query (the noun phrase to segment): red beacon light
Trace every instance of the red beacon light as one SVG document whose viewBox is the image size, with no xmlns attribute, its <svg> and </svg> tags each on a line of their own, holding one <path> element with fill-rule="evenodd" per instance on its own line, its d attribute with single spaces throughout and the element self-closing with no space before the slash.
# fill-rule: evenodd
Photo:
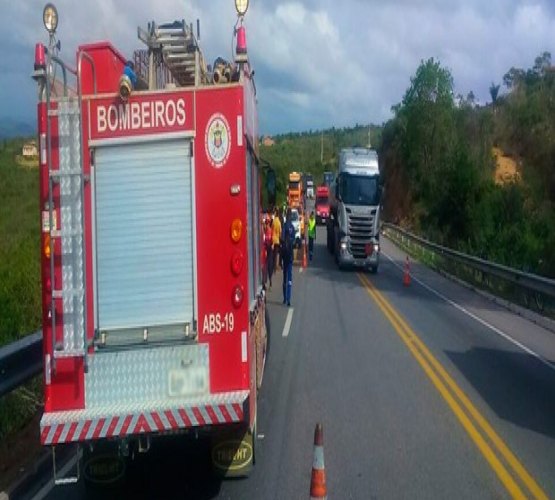
<svg viewBox="0 0 555 500">
<path fill-rule="evenodd" d="M 244 26 L 240 26 L 237 31 L 237 40 L 236 53 L 239 54 L 246 54 L 247 52 L 246 35 L 246 31 Z"/>
<path fill-rule="evenodd" d="M 35 56 L 34 69 L 37 70 L 46 69 L 45 48 L 44 44 L 40 43 L 36 43 L 35 48 Z"/>
<path fill-rule="evenodd" d="M 236 30 L 235 32 L 237 39 L 236 50 L 235 63 L 242 63 L 247 62 L 247 54 L 246 31 L 244 26 L 242 25 L 243 18 L 248 8 L 249 4 L 249 0 L 235 0 L 235 5 L 237 13 L 239 18 L 238 23 L 240 22 L 242 24 Z"/>
<path fill-rule="evenodd" d="M 248 60 L 247 55 L 246 32 L 245 27 L 241 25 L 236 31 L 237 41 L 236 48 L 235 63 L 246 63 Z"/>
</svg>

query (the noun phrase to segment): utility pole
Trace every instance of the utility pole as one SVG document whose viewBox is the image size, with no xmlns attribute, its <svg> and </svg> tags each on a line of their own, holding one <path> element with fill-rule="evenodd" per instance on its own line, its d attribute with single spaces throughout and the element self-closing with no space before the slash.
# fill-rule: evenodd
<svg viewBox="0 0 555 500">
<path fill-rule="evenodd" d="M 371 126 L 369 126 L 368 133 L 368 147 L 370 150 L 371 146 Z"/>
<path fill-rule="evenodd" d="M 323 130 L 321 133 L 321 163 L 323 166 Z"/>
</svg>

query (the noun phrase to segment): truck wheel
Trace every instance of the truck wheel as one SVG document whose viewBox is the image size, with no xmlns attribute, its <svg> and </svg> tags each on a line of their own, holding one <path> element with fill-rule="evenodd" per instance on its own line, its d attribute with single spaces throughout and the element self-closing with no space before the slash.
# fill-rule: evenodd
<svg viewBox="0 0 555 500">
<path fill-rule="evenodd" d="M 265 315 L 265 324 L 266 334 L 264 339 L 262 339 L 263 345 L 262 343 L 260 356 L 257 354 L 256 359 L 256 368 L 255 366 L 256 378 L 257 396 L 262 384 L 265 368 L 268 357 L 269 348 L 270 340 L 269 330 L 270 324 L 268 314 L 266 308 Z M 259 350 L 257 347 L 257 352 L 258 354 Z"/>
<path fill-rule="evenodd" d="M 371 266 L 370 268 L 370 272 L 373 274 L 377 274 L 378 268 L 378 266 Z"/>
<path fill-rule="evenodd" d="M 326 228 L 327 244 L 327 248 L 330 254 L 333 254 L 333 246 L 332 233 L 330 230 L 329 225 L 327 225 Z"/>
</svg>

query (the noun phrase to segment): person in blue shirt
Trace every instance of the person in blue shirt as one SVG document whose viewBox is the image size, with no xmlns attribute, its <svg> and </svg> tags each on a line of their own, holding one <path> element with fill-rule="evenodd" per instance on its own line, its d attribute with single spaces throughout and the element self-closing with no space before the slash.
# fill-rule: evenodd
<svg viewBox="0 0 555 500">
<path fill-rule="evenodd" d="M 286 221 L 283 226 L 282 233 L 281 244 L 283 264 L 283 303 L 290 307 L 291 304 L 292 275 L 293 265 L 293 250 L 295 238 L 295 229 L 291 221 L 291 210 L 287 209 Z"/>
</svg>

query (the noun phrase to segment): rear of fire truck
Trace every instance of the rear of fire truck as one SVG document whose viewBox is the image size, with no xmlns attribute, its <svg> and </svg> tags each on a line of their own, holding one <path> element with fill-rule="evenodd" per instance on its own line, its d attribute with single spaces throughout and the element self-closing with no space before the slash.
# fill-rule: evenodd
<svg viewBox="0 0 555 500">
<path fill-rule="evenodd" d="M 267 344 L 267 323 L 264 293 L 261 280 L 260 177 L 258 157 L 256 92 L 247 55 L 243 18 L 248 2 L 236 2 L 238 19 L 233 32 L 238 42 L 231 63 L 219 57 L 212 68 L 206 65 L 192 26 L 182 21 L 159 25 L 153 22 L 137 32 L 147 48 L 137 51 L 130 62 L 107 41 L 78 47 L 74 67 L 59 58 L 55 34 L 58 16 L 52 3 L 44 9 L 44 23 L 51 36 L 48 46 L 36 44 L 34 77 L 39 87 L 38 122 L 40 149 L 41 260 L 42 264 L 45 410 L 40 425 L 41 442 L 53 448 L 55 480 L 59 483 L 78 479 L 56 477 L 56 447 L 70 443 L 86 444 L 87 451 L 109 442 L 123 456 L 148 450 L 152 439 L 165 434 L 208 434 L 213 439 L 212 463 L 225 475 L 245 475 L 253 464 L 257 390 L 261 383 Z"/>
</svg>

